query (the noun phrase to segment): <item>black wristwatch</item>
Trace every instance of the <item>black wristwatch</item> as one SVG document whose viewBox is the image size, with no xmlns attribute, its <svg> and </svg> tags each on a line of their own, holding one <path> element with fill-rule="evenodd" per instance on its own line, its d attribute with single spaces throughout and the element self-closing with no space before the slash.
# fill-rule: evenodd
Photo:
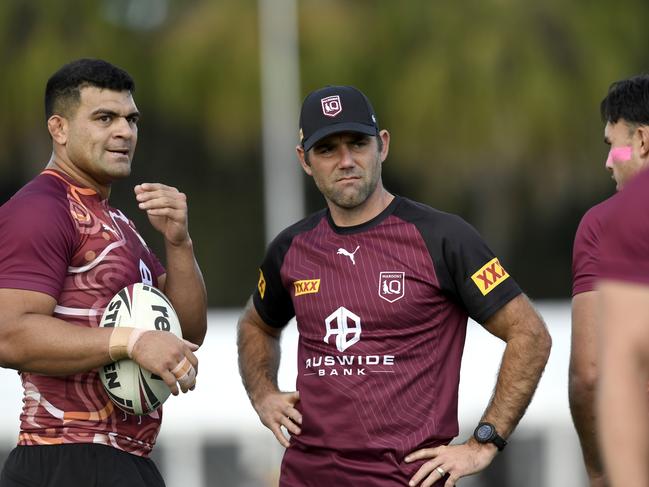
<svg viewBox="0 0 649 487">
<path fill-rule="evenodd" d="M 507 441 L 500 436 L 498 434 L 493 424 L 486 422 L 480 422 L 474 431 L 474 438 L 480 443 L 493 443 L 497 447 L 499 451 L 503 450 L 507 444 Z"/>
</svg>

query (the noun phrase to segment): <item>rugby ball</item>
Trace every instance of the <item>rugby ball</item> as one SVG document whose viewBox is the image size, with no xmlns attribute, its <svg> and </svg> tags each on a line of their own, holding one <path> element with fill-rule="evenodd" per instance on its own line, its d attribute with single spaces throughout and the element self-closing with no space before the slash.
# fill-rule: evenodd
<svg viewBox="0 0 649 487">
<path fill-rule="evenodd" d="M 143 329 L 169 331 L 182 339 L 182 332 L 176 312 L 167 297 L 155 287 L 141 283 L 135 283 L 120 290 L 109 302 L 102 316 L 99 327 L 130 327 Z M 125 359 L 103 366 L 99 372 L 101 381 L 108 395 L 115 405 L 128 414 L 145 415 L 157 409 L 169 396 L 171 391 L 160 377 L 142 368 L 133 360 Z"/>
</svg>

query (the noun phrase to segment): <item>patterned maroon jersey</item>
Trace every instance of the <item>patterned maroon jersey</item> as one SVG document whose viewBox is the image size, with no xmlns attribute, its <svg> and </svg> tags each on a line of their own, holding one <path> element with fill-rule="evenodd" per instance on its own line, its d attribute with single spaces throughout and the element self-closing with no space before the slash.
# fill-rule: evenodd
<svg viewBox="0 0 649 487">
<path fill-rule="evenodd" d="M 297 389 L 301 395 L 296 407 L 303 413 L 302 434 L 293 437 L 283 459 L 281 485 L 285 487 L 355 485 L 387 487 L 405 484 L 422 463 L 404 464 L 403 457 L 418 448 L 445 444 L 458 434 L 457 403 L 460 368 L 468 315 L 482 323 L 521 291 L 474 229 L 459 218 L 397 196 L 385 211 L 369 222 L 353 227 L 336 227 L 326 210 L 313 215 L 282 232 L 270 246 L 262 266 L 254 303 L 261 317 L 271 326 L 283 327 L 295 314 L 299 333 Z"/>
<path fill-rule="evenodd" d="M 574 296 L 581 293 L 594 290 L 598 273 L 600 240 L 604 232 L 606 218 L 616 195 L 615 195 L 594 206 L 585 213 L 578 227 L 575 237 L 573 248 L 572 273 L 573 281 L 572 295 Z"/>
<path fill-rule="evenodd" d="M 649 170 L 645 169 L 625 186 L 613 203 L 606 221 L 606 232 L 602 238 L 600 256 L 601 263 L 598 277 L 645 284 L 649 284 Z"/>
<path fill-rule="evenodd" d="M 79 186 L 63 173 L 46 170 L 25 186 L 0 208 L 0 288 L 22 289 L 45 293 L 57 299 L 54 316 L 79 326 L 97 327 L 105 306 L 120 289 L 135 282 L 144 282 L 155 286 L 164 269 L 137 232 L 132 222 L 120 211 L 111 207 L 93 190 Z M 56 377 L 21 372 L 24 394 L 19 445 L 39 445 L 69 443 L 96 443 L 105 444 L 141 456 L 147 456 L 152 448 L 159 430 L 162 413 L 160 409 L 147 416 L 138 417 L 126 415 L 113 406 L 102 386 L 97 371 Z"/>
</svg>

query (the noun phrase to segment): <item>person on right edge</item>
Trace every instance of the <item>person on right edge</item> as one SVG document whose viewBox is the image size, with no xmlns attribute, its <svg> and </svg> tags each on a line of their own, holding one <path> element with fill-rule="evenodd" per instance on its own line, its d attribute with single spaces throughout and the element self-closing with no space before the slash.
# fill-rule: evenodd
<svg viewBox="0 0 649 487">
<path fill-rule="evenodd" d="M 606 220 L 606 229 L 600 245 L 600 266 L 598 286 L 601 321 L 599 348 L 601 366 L 597 400 L 597 416 L 598 438 L 610 487 L 649 487 L 649 396 L 647 392 L 649 377 L 649 170 L 644 170 L 630 182 L 615 200 Z M 632 150 L 633 157 L 646 160 L 649 156 L 649 125 L 637 125 L 627 141 Z"/>
<path fill-rule="evenodd" d="M 462 219 L 389 192 L 382 184 L 381 173 L 390 145 L 390 132 L 380 128 L 371 103 L 361 91 L 349 86 L 329 86 L 310 93 L 303 102 L 300 119 L 300 142 L 296 149 L 299 162 L 323 195 L 328 207 L 285 229 L 270 245 L 260 268 L 258 286 L 239 319 L 239 367 L 245 388 L 260 419 L 286 448 L 281 468 L 280 487 L 332 487 L 356 485 L 365 487 L 454 486 L 459 479 L 485 469 L 503 447 L 530 403 L 550 353 L 551 338 L 541 317 L 477 231 Z M 448 445 L 459 432 L 457 413 L 460 367 L 469 315 L 506 344 L 493 394 L 472 436 L 459 444 Z M 288 321 L 296 316 L 299 335 L 297 391 L 281 392 L 277 384 L 281 333 Z M 290 442 L 283 434 L 282 426 L 291 434 Z"/>
<path fill-rule="evenodd" d="M 599 299 L 596 282 L 600 259 L 599 244 L 606 228 L 604 223 L 617 194 L 587 210 L 580 223 L 574 240 L 572 270 L 573 280 L 572 321 L 572 337 L 569 376 L 569 396 L 571 412 L 581 445 L 585 465 L 591 487 L 607 487 L 607 483 L 598 448 L 595 414 L 596 385 L 598 377 L 597 340 L 596 320 L 598 316 L 597 305 Z M 633 150 L 632 144 L 634 133 L 649 123 L 649 76 L 643 75 L 613 83 L 601 104 L 601 115 L 605 124 L 604 141 L 611 146 L 605 166 L 611 173 L 618 191 L 622 190 L 628 181 L 648 165 L 649 158 Z"/>
</svg>

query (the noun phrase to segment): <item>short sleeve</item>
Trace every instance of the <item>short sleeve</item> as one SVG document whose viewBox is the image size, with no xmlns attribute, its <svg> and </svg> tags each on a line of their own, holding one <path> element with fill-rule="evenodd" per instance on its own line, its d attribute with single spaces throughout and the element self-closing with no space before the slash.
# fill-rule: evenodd
<svg viewBox="0 0 649 487">
<path fill-rule="evenodd" d="M 498 310 L 512 299 L 521 293 L 520 288 L 494 253 L 475 229 L 459 217 L 450 217 L 445 224 L 446 228 L 445 235 L 442 240 L 442 254 L 440 283 L 463 304 L 469 315 L 479 323 L 483 323 L 487 320 Z"/>
<path fill-rule="evenodd" d="M 597 277 L 599 270 L 599 249 L 600 241 L 603 231 L 603 222 L 610 207 L 615 197 L 615 195 L 588 210 L 582 218 L 576 232 L 573 245 L 572 262 L 572 295 L 574 296 L 581 293 L 591 291 L 595 289 Z"/>
<path fill-rule="evenodd" d="M 269 246 L 264 259 L 260 267 L 257 287 L 253 294 L 253 302 L 257 311 L 266 324 L 279 328 L 285 326 L 295 313 L 291 297 L 283 285 L 281 277 L 281 269 L 284 258 L 292 241 L 284 234 L 280 234 Z"/>
<path fill-rule="evenodd" d="M 78 241 L 77 233 L 65 198 L 58 199 L 48 194 L 37 194 L 32 192 L 28 194 L 19 194 L 0 207 L 0 288 L 22 289 L 45 293 L 58 300 L 67 270 Z"/>
</svg>

